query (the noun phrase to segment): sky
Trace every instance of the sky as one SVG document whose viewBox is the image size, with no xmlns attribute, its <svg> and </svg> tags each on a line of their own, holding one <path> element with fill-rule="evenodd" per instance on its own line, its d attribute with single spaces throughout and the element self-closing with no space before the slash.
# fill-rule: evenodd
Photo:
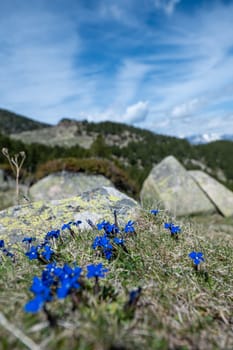
<svg viewBox="0 0 233 350">
<path fill-rule="evenodd" d="M 0 0 L 0 108 L 7 109 L 36 120 L 53 124 L 64 118 L 81 120 L 85 119 L 96 122 L 107 120 L 125 123 L 150 130 L 157 133 L 185 137 L 196 134 L 233 134 L 233 1 L 228 0 Z"/>
</svg>

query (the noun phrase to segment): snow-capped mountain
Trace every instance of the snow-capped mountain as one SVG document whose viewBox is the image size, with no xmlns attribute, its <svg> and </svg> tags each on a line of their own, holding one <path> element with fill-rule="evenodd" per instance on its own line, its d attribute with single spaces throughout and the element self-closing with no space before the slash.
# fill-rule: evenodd
<svg viewBox="0 0 233 350">
<path fill-rule="evenodd" d="M 205 134 L 193 135 L 186 137 L 187 140 L 192 144 L 203 144 L 208 143 L 219 140 L 224 140 L 233 141 L 233 134 L 221 134 L 213 133 L 207 134 L 209 133 L 203 133 Z"/>
</svg>

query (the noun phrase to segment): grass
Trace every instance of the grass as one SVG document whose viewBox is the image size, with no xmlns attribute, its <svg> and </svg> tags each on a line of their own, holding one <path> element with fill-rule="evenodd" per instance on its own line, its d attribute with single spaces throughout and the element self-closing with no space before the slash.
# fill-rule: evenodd
<svg viewBox="0 0 233 350">
<path fill-rule="evenodd" d="M 77 264 L 85 269 L 88 264 L 101 262 L 110 270 L 106 277 L 100 280 L 101 292 L 97 295 L 93 295 L 93 281 L 88 280 L 85 292 L 76 310 L 72 311 L 72 304 L 69 296 L 64 300 L 56 300 L 48 304 L 48 308 L 58 321 L 58 327 L 50 328 L 44 313 L 28 314 L 23 311 L 24 304 L 33 297 L 29 290 L 33 275 L 40 276 L 44 266 L 37 261 L 29 261 L 25 256 L 21 244 L 18 248 L 15 265 L 8 259 L 3 259 L 0 265 L 0 311 L 4 314 L 12 328 L 8 330 L 0 324 L 0 349 L 26 349 L 22 337 L 27 337 L 42 349 L 58 350 L 63 349 L 96 350 L 165 349 L 222 349 L 233 349 L 233 250 L 232 234 L 220 228 L 224 225 L 230 228 L 233 223 L 232 219 L 222 220 L 217 217 L 197 219 L 189 217 L 174 223 L 180 225 L 182 230 L 178 240 L 172 238 L 162 224 L 170 219 L 162 212 L 156 217 L 144 212 L 137 221 L 136 236 L 127 237 L 126 244 L 129 254 L 119 248 L 115 259 L 109 262 L 101 257 L 97 257 L 91 245 L 97 233 L 93 231 L 77 232 L 75 240 L 68 236 L 63 245 L 57 245 L 57 264 L 77 262 Z M 188 255 L 192 250 L 204 252 L 205 261 L 198 272 L 194 270 Z M 135 307 L 126 307 L 130 290 L 142 286 L 142 293 Z M 22 332 L 19 340 L 16 336 L 17 329 Z"/>
</svg>

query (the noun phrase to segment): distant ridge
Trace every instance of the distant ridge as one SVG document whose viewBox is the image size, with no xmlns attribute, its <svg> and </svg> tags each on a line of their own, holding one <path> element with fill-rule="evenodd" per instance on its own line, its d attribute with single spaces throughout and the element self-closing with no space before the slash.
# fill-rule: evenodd
<svg viewBox="0 0 233 350">
<path fill-rule="evenodd" d="M 28 131 L 45 128 L 46 127 L 50 127 L 50 125 L 48 124 L 39 122 L 26 117 L 4 109 L 0 109 L 0 133 L 5 134 L 10 134 L 14 133 L 16 134 L 24 131 Z"/>
<path fill-rule="evenodd" d="M 212 133 L 208 134 L 206 133 L 204 134 L 192 135 L 185 138 L 193 145 L 204 144 L 216 141 L 233 141 L 233 134 L 220 134 Z"/>
</svg>

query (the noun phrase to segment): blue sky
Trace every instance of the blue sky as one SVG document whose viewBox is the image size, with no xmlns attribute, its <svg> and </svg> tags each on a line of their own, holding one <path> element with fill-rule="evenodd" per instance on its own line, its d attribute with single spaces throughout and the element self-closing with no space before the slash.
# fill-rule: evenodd
<svg viewBox="0 0 233 350">
<path fill-rule="evenodd" d="M 233 133 L 233 1 L 220 0 L 57 0 L 0 0 L 0 108 L 6 108 L 34 119 L 54 124 L 64 117 L 80 120 L 87 119 L 96 122 L 106 120 L 122 122 L 151 130 L 158 133 L 182 136 L 203 133 Z"/>
</svg>

